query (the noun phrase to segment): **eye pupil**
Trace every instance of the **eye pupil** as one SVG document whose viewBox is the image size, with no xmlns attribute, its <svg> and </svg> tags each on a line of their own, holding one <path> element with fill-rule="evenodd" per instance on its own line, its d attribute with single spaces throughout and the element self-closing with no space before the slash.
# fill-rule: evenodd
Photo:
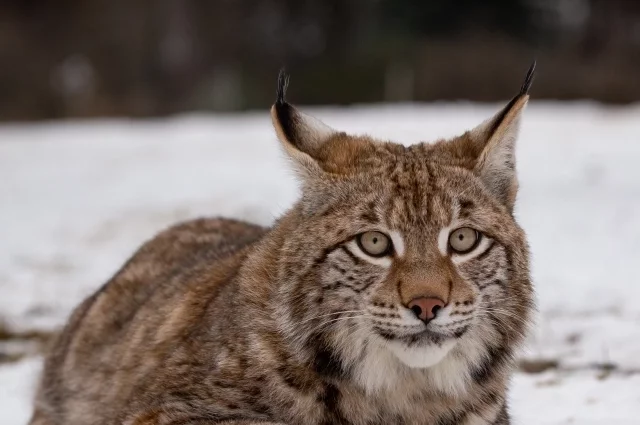
<svg viewBox="0 0 640 425">
<path fill-rule="evenodd" d="M 356 239 L 361 250 L 368 255 L 378 257 L 386 256 L 390 254 L 391 242 L 388 236 L 380 232 L 374 231 L 370 231 L 358 235 Z"/>
<path fill-rule="evenodd" d="M 472 228 L 466 227 L 458 228 L 458 229 L 451 233 L 449 240 L 449 245 L 456 253 L 461 254 L 470 252 L 477 247 L 481 238 L 481 234 L 477 231 Z"/>
</svg>

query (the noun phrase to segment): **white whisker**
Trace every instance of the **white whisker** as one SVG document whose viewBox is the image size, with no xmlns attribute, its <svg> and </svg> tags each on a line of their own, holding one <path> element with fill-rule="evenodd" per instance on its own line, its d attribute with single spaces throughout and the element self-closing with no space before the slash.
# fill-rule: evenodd
<svg viewBox="0 0 640 425">
<path fill-rule="evenodd" d="M 299 323 L 302 324 L 321 318 L 325 317 L 338 315 L 350 313 L 364 313 L 367 311 L 363 310 L 345 310 L 343 311 L 339 311 L 326 314 L 324 314 L 316 316 L 303 320 L 303 321 Z"/>
</svg>

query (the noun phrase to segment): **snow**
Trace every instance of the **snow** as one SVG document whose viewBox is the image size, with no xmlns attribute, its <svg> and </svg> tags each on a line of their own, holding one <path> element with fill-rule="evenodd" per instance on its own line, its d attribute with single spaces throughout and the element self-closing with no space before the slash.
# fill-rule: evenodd
<svg viewBox="0 0 640 425">
<path fill-rule="evenodd" d="M 268 112 L 237 115 L 188 115 L 159 120 L 112 120 L 0 126 L 0 320 L 14 332 L 47 331 L 61 327 L 72 308 L 108 278 L 142 242 L 173 222 L 204 215 L 225 215 L 267 224 L 294 202 L 298 190 L 271 130 Z M 517 373 L 510 400 L 516 424 L 635 424 L 640 411 L 640 284 L 636 271 L 640 257 L 640 147 L 640 107 L 606 108 L 587 103 L 563 104 L 534 102 L 526 111 L 517 153 L 521 188 L 516 214 L 529 236 L 532 253 L 532 271 L 538 292 L 539 321 L 523 358 L 557 360 L 558 367 L 540 374 Z M 426 106 L 407 105 L 307 110 L 335 128 L 407 143 L 454 135 L 482 121 L 499 109 L 499 105 L 439 104 Z M 26 423 L 40 363 L 38 356 L 28 355 L 21 360 L 0 365 L 0 423 L 10 425 Z"/>
<path fill-rule="evenodd" d="M 593 373 L 578 372 L 569 374 L 547 373 L 540 375 L 516 375 L 511 398 L 511 407 L 514 418 L 513 425 L 553 425 L 568 424 L 591 425 L 613 424 L 620 425 L 637 425 L 640 406 L 640 375 L 622 376 L 614 376 L 603 379 Z"/>
<path fill-rule="evenodd" d="M 14 364 L 4 365 L 0 365 L 0 421 L 3 425 L 26 424 L 29 419 L 32 409 L 32 403 L 34 388 L 34 383 L 37 382 L 39 372 L 41 371 L 41 359 L 38 357 L 33 357 Z"/>
</svg>

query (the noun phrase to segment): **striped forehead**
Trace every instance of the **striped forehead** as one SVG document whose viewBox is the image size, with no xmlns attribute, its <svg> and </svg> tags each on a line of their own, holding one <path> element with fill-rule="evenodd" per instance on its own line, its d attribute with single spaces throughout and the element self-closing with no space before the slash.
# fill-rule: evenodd
<svg viewBox="0 0 640 425">
<path fill-rule="evenodd" d="M 405 196 L 400 193 L 395 193 L 391 195 L 388 201 L 386 210 L 381 218 L 388 227 L 402 229 L 406 231 L 412 231 L 424 228 L 440 227 L 449 223 L 452 219 L 457 210 L 456 206 L 457 202 L 448 194 L 442 191 L 424 189 L 424 191 L 417 191 L 409 196 Z"/>
<path fill-rule="evenodd" d="M 467 219 L 477 207 L 477 202 L 474 196 L 475 191 L 472 183 L 463 186 L 461 181 L 457 181 L 445 175 L 432 174 L 430 167 L 426 166 L 422 169 L 426 172 L 417 176 L 411 170 L 406 173 L 410 178 L 403 180 L 398 177 L 388 179 L 383 196 L 374 196 L 375 201 L 369 202 L 364 209 L 363 216 L 367 217 L 367 222 L 375 226 L 394 231 L 411 245 L 413 239 L 419 245 L 429 240 L 436 242 L 442 229 L 450 226 L 457 219 Z"/>
<path fill-rule="evenodd" d="M 380 230 L 393 231 L 404 240 L 418 239 L 423 241 L 430 239 L 437 240 L 437 236 L 442 229 L 450 225 L 456 217 L 469 215 L 475 206 L 471 196 L 464 193 L 469 190 L 473 191 L 473 183 L 465 181 L 464 176 L 457 175 L 457 172 L 441 165 L 431 163 L 415 152 L 409 151 L 408 155 L 403 155 L 388 165 L 383 174 L 365 182 L 361 188 L 369 191 L 369 196 L 365 195 L 356 201 L 359 205 L 361 221 Z"/>
</svg>

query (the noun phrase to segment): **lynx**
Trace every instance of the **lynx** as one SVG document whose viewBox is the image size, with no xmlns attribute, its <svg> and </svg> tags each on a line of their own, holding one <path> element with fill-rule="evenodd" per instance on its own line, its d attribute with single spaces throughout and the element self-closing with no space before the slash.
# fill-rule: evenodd
<svg viewBox="0 0 640 425">
<path fill-rule="evenodd" d="M 270 228 L 222 218 L 202 219 L 176 225 L 147 242 L 111 280 L 76 308 L 47 358 L 30 424 L 213 425 L 367 425 L 381 424 L 430 425 L 509 425 L 507 395 L 515 354 L 528 329 L 533 303 L 526 237 L 513 215 L 517 189 L 515 146 L 520 117 L 529 97 L 535 63 L 530 69 L 519 93 L 494 117 L 456 138 L 408 146 L 339 132 L 295 108 L 284 99 L 289 79 L 281 72 L 271 114 L 276 133 L 301 182 L 301 199 Z"/>
</svg>

